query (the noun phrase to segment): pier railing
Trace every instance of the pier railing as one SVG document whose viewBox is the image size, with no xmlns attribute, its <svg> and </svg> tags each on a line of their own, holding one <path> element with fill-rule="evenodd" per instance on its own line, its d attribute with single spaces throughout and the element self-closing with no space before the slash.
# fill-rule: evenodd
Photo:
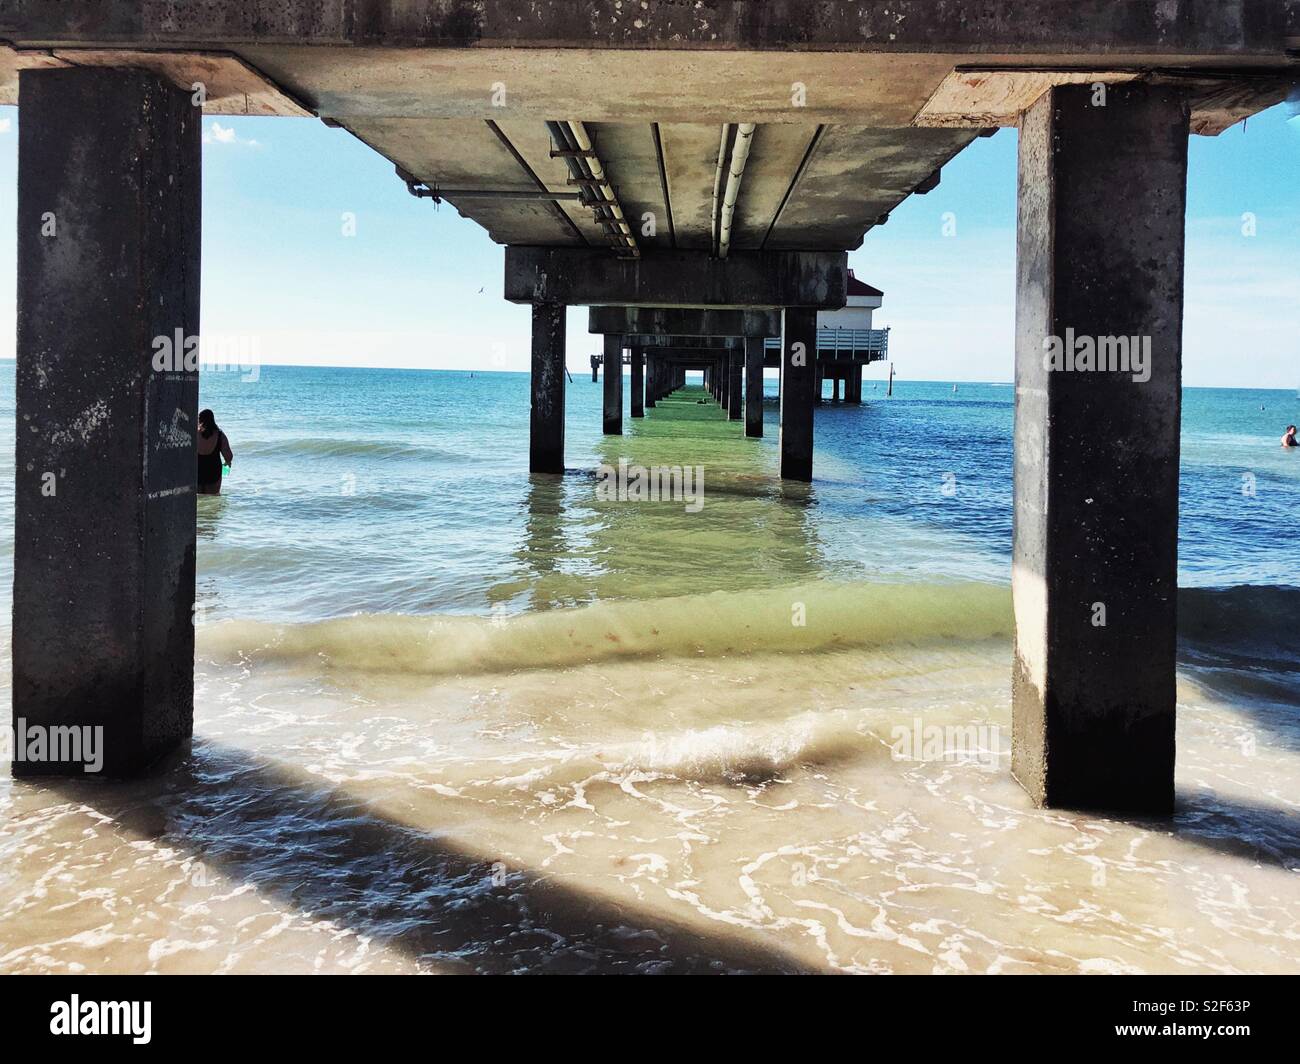
<svg viewBox="0 0 1300 1064">
<path fill-rule="evenodd" d="M 817 329 L 817 350 L 819 357 L 870 362 L 885 360 L 888 356 L 889 328 L 877 329 L 851 329 L 826 327 Z M 765 341 L 765 351 L 780 351 L 780 337 L 768 337 Z M 604 354 L 591 355 L 592 366 L 603 365 Z M 625 366 L 631 363 L 631 353 L 623 353 L 622 361 Z"/>
<path fill-rule="evenodd" d="M 817 352 L 820 357 L 841 358 L 871 362 L 883 360 L 888 357 L 889 328 L 879 329 L 851 329 L 835 327 L 822 327 L 817 330 Z M 767 351 L 780 351 L 780 338 L 770 337 L 764 342 Z"/>
</svg>

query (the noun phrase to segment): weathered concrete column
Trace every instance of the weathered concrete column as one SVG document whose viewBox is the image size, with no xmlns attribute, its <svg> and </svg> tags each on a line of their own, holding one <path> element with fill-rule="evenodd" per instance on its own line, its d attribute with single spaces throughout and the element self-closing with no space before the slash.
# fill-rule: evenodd
<svg viewBox="0 0 1300 1064">
<path fill-rule="evenodd" d="M 1082 85 L 1049 89 L 1023 117 L 1019 150 L 1013 583 L 1016 630 L 1013 675 L 1013 774 L 1038 804 L 1166 814 L 1174 803 L 1176 588 L 1182 303 L 1188 112 L 1184 99 L 1172 88 L 1135 83 L 1108 87 L 1106 106 L 1093 106 L 1092 88 Z"/>
<path fill-rule="evenodd" d="M 560 303 L 534 303 L 532 310 L 530 445 L 530 471 L 536 473 L 564 473 L 566 308 Z"/>
<path fill-rule="evenodd" d="M 854 361 L 849 366 L 846 380 L 845 401 L 854 404 L 860 404 L 862 400 L 862 373 L 863 367 L 861 363 Z"/>
<path fill-rule="evenodd" d="M 728 420 L 740 420 L 742 416 L 742 394 L 744 359 L 744 351 L 734 350 L 728 353 Z"/>
<path fill-rule="evenodd" d="M 643 418 L 645 402 L 644 373 L 644 353 L 641 347 L 637 346 L 630 349 L 630 357 L 631 361 L 630 366 L 631 371 L 630 388 L 630 417 L 635 418 Z"/>
<path fill-rule="evenodd" d="M 144 70 L 85 68 L 21 71 L 17 230 L 16 444 L 12 699 L 15 729 L 77 729 L 77 748 L 53 740 L 72 731 L 50 732 L 44 760 L 13 759 L 14 775 L 82 775 L 99 757 L 104 775 L 134 775 L 191 736 L 193 716 L 197 375 L 200 294 L 201 116 L 187 92 Z"/>
<path fill-rule="evenodd" d="M 603 434 L 622 434 L 622 403 L 623 385 L 622 362 L 622 335 L 608 334 L 604 336 L 603 387 Z"/>
<path fill-rule="evenodd" d="M 815 361 L 816 341 L 816 310 L 806 308 L 788 308 L 783 311 L 782 332 L 779 446 L 780 456 L 780 474 L 783 479 L 812 481 L 814 407 L 816 395 L 817 369 Z"/>
<path fill-rule="evenodd" d="M 647 358 L 645 369 L 645 409 L 655 408 L 658 397 L 658 389 L 660 385 L 660 361 L 655 358 Z"/>
<path fill-rule="evenodd" d="M 765 338 L 757 337 L 746 338 L 745 353 L 745 389 L 744 400 L 745 436 L 753 438 L 761 438 L 763 434 L 763 379 Z"/>
</svg>

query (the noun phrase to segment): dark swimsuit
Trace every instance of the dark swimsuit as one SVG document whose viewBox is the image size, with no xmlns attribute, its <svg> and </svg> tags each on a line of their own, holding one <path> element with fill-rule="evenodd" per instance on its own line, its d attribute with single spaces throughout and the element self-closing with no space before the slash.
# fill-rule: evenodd
<svg viewBox="0 0 1300 1064">
<path fill-rule="evenodd" d="M 197 477 L 198 486 L 209 486 L 220 483 L 222 476 L 222 465 L 221 446 L 223 433 L 219 433 L 216 447 L 208 454 L 198 454 Z"/>
</svg>

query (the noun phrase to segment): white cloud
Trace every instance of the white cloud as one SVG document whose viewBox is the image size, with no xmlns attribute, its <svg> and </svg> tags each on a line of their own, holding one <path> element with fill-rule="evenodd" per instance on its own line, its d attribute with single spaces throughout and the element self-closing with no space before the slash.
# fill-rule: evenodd
<svg viewBox="0 0 1300 1064">
<path fill-rule="evenodd" d="M 8 118 L 0 118 L 0 134 L 4 134 L 10 132 L 12 127 L 12 121 Z"/>
<path fill-rule="evenodd" d="M 234 129 L 230 127 L 222 126 L 220 122 L 214 121 L 204 133 L 202 139 L 204 144 L 237 144 L 252 147 L 260 147 L 260 143 L 254 139 L 248 139 L 239 137 Z"/>
</svg>

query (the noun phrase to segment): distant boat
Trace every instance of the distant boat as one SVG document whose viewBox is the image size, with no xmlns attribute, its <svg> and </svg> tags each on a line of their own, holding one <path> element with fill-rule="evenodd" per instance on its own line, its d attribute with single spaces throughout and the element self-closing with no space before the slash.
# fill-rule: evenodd
<svg viewBox="0 0 1300 1064">
<path fill-rule="evenodd" d="M 957 393 L 958 389 L 958 388 L 957 384 L 954 384 L 952 389 L 953 393 Z"/>
</svg>

